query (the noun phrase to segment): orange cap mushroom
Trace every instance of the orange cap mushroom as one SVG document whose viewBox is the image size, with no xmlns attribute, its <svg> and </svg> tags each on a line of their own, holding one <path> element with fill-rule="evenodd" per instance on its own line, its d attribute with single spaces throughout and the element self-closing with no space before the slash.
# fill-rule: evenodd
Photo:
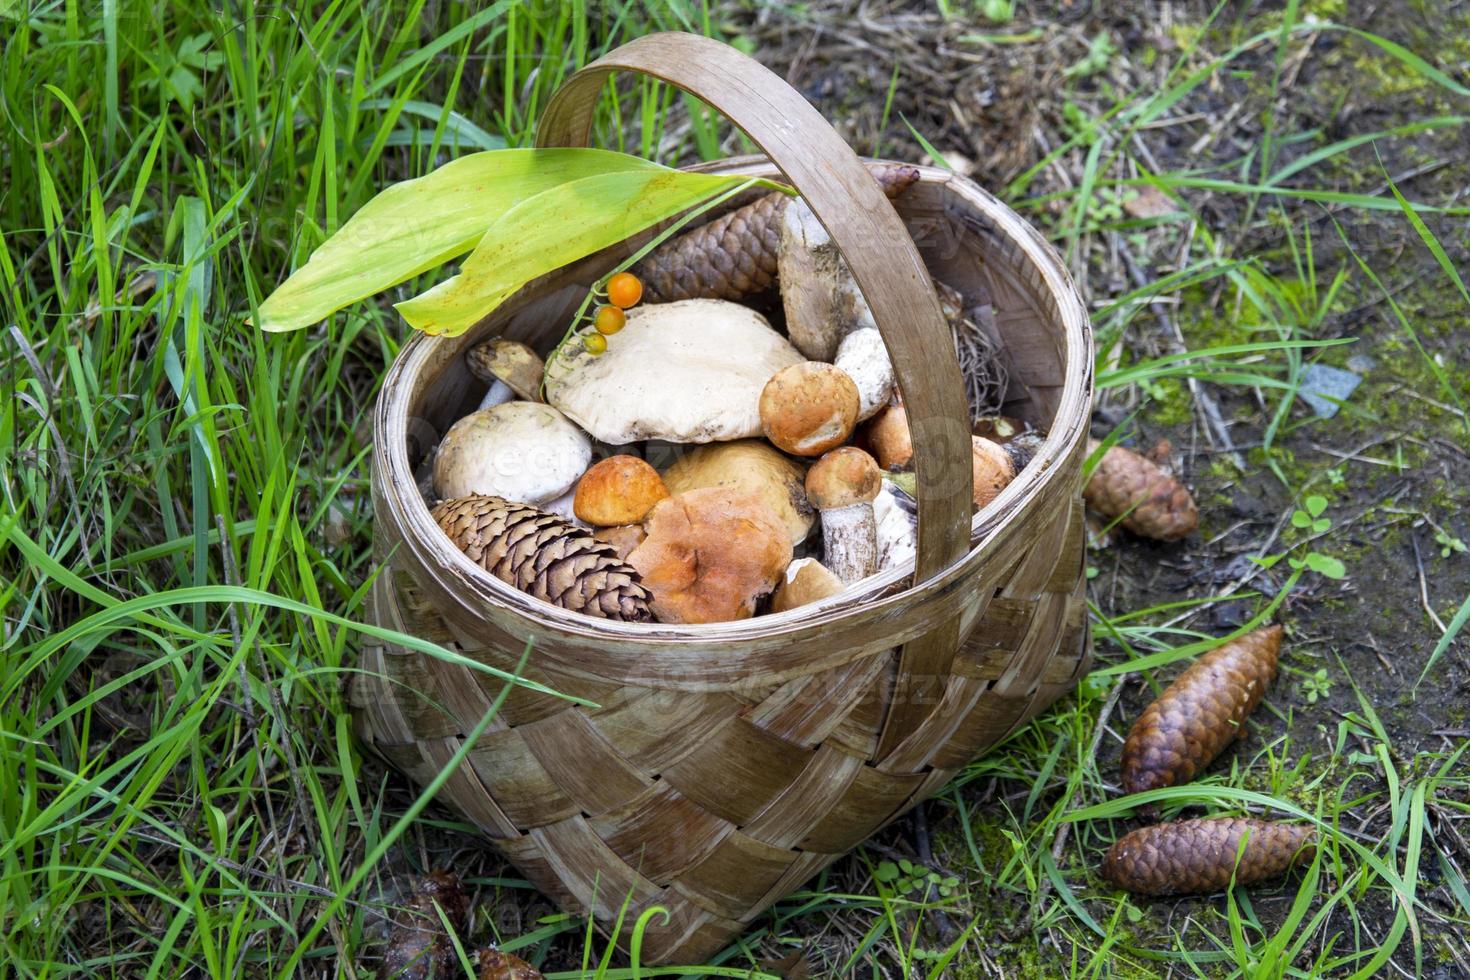
<svg viewBox="0 0 1470 980">
<path fill-rule="evenodd" d="M 913 446 L 905 409 L 902 404 L 891 404 L 874 417 L 866 426 L 866 436 L 880 466 L 886 470 L 903 470 L 911 464 L 913 456 Z"/>
<path fill-rule="evenodd" d="M 653 593 L 652 608 L 659 622 L 695 624 L 742 619 L 752 616 L 757 602 L 775 588 L 792 557 L 792 542 L 780 518 L 756 495 L 721 487 L 709 487 L 684 492 L 657 503 L 645 521 L 647 537 L 626 559 L 640 574 L 642 584 Z"/>
<path fill-rule="evenodd" d="M 873 502 L 882 488 L 881 470 L 870 455 L 855 447 L 844 447 L 827 452 L 807 473 L 806 488 L 809 502 L 821 512 L 823 528 L 826 565 L 842 581 L 849 584 L 874 573 L 877 563 L 877 538 Z"/>
<path fill-rule="evenodd" d="M 981 509 L 991 502 L 1015 477 L 1016 470 L 1010 454 L 999 444 L 980 436 L 972 436 L 973 504 Z"/>
<path fill-rule="evenodd" d="M 762 391 L 759 402 L 762 431 L 771 442 L 784 451 L 803 456 L 817 456 L 847 441 L 856 422 L 861 403 L 859 391 L 851 377 L 833 365 L 822 362 L 808 361 L 783 368 L 770 378 Z"/>
<path fill-rule="evenodd" d="M 617 455 L 601 460 L 585 472 L 577 484 L 572 510 L 578 518 L 594 526 L 616 526 L 640 523 L 656 503 L 669 496 L 669 492 L 657 470 L 643 459 L 629 455 Z"/>
</svg>

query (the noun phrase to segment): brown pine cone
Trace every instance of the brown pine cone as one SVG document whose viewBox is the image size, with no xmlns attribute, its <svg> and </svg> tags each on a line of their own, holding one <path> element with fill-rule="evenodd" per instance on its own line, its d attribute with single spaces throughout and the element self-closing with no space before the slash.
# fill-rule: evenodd
<svg viewBox="0 0 1470 980">
<path fill-rule="evenodd" d="M 515 955 L 488 948 L 481 951 L 479 955 L 479 980 L 543 980 L 543 975 L 528 963 Z"/>
<path fill-rule="evenodd" d="M 1120 525 L 1140 536 L 1167 541 L 1182 538 L 1198 528 L 1198 513 L 1195 503 L 1187 488 L 1168 472 L 1139 454 L 1119 444 L 1109 448 L 1097 465 L 1083 491 L 1084 497 L 1089 506 L 1110 520 L 1121 517 Z M 1099 444 L 1097 440 L 1089 440 L 1088 455 L 1095 451 Z"/>
<path fill-rule="evenodd" d="M 1205 654 L 1181 674 L 1138 718 L 1125 741 L 1121 761 L 1123 791 L 1130 794 L 1187 782 L 1240 734 L 1243 721 L 1257 707 L 1276 671 L 1283 629 L 1277 625 L 1256 630 Z"/>
<path fill-rule="evenodd" d="M 463 931 L 470 906 L 456 875 L 446 870 L 435 870 L 419 880 L 409 901 L 392 914 L 392 926 L 377 976 L 382 980 L 428 980 L 432 978 L 453 976 L 458 969 L 454 947 L 437 910 L 442 908 L 447 919 L 456 931 Z"/>
<path fill-rule="evenodd" d="M 776 282 L 782 212 L 790 196 L 774 192 L 664 243 L 647 255 L 631 270 L 644 282 L 644 302 L 666 302 L 694 298 L 740 299 L 771 288 Z M 888 197 L 893 198 L 918 180 L 918 169 L 903 165 L 881 165 L 870 170 Z"/>
<path fill-rule="evenodd" d="M 597 617 L 636 622 L 652 622 L 651 593 L 641 585 L 639 574 L 619 558 L 615 548 L 561 518 L 531 506 L 488 495 L 474 495 L 443 501 L 431 512 L 436 522 L 470 559 L 505 582 L 553 605 Z"/>
<path fill-rule="evenodd" d="M 1132 893 L 1157 896 L 1214 893 L 1229 888 L 1233 873 L 1236 884 L 1247 885 L 1277 876 L 1310 857 L 1315 849 L 1315 830 L 1310 826 L 1240 818 L 1211 818 L 1157 824 L 1132 831 L 1113 844 L 1103 859 L 1101 874 L 1109 883 Z M 1238 864 L 1236 860 L 1242 836 L 1249 835 Z"/>
</svg>

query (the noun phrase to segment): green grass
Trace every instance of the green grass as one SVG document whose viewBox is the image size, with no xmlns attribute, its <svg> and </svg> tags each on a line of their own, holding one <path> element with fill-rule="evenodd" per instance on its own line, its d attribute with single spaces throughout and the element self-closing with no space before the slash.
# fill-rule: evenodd
<svg viewBox="0 0 1470 980">
<path fill-rule="evenodd" d="M 316 5 L 22 3 L 0 18 L 0 298 L 6 341 L 0 414 L 0 959 L 14 976 L 370 976 L 391 883 L 466 826 L 362 761 L 341 694 L 363 636 L 371 574 L 367 411 L 405 333 L 388 306 L 428 284 L 418 280 L 300 333 L 267 337 L 243 324 L 263 297 L 386 182 L 422 173 L 461 151 L 527 144 L 549 95 L 571 71 L 616 43 L 658 27 L 725 32 L 728 12 L 688 1 Z M 1310 871 L 1286 884 L 1203 905 L 1185 922 L 1105 888 L 1088 870 L 1140 799 L 1119 800 L 1103 756 L 1124 683 L 1167 681 L 1175 664 L 1220 636 L 1194 618 L 1232 600 L 1262 616 L 1323 583 L 1299 571 L 1271 599 L 1252 582 L 1119 612 L 1101 602 L 1105 571 L 1094 585 L 1098 667 L 1077 692 L 974 765 L 930 807 L 937 862 L 961 881 L 952 894 L 876 880 L 885 855 L 874 847 L 786 901 L 701 976 L 748 976 L 769 955 L 825 933 L 838 975 L 989 976 L 994 948 L 1010 976 L 1372 976 L 1394 962 L 1432 968 L 1447 954 L 1439 937 L 1470 927 L 1470 900 L 1449 831 L 1470 812 L 1465 747 L 1404 746 L 1344 666 L 1321 650 L 1290 653 L 1292 668 L 1323 666 L 1346 701 L 1305 721 L 1288 690 L 1273 699 L 1284 734 L 1249 745 L 1197 784 L 1154 794 L 1166 812 L 1272 812 L 1317 822 L 1327 845 Z M 1322 426 L 1292 409 L 1305 365 L 1340 353 L 1324 326 L 1353 284 L 1388 296 L 1396 324 L 1428 365 L 1424 393 L 1458 406 L 1460 393 L 1396 298 L 1395 270 L 1362 254 L 1326 261 L 1322 215 L 1400 220 L 1431 254 L 1439 290 L 1469 302 L 1444 240 L 1464 204 L 1344 189 L 1321 174 L 1365 146 L 1465 127 L 1467 89 L 1425 55 L 1353 29 L 1305 25 L 1295 6 L 1275 24 L 1210 22 L 1233 39 L 1220 55 L 1185 47 L 1156 91 L 1122 91 L 1004 192 L 1083 268 L 1107 242 L 1167 232 L 1179 264 L 1095 302 L 1099 388 L 1137 422 L 1172 382 L 1258 404 L 1260 437 L 1247 452 L 1276 482 L 1283 503 L 1274 554 L 1324 547 L 1287 526 L 1291 509 L 1323 476 L 1294 465 L 1283 444 Z M 1265 57 L 1269 105 L 1283 67 L 1316 28 L 1414 76 L 1455 107 L 1380 129 L 1335 136 L 1299 133 L 1273 113 L 1260 151 L 1217 165 L 1155 173 L 1133 139 L 1246 56 Z M 673 162 L 742 149 L 706 108 L 651 84 L 626 83 L 603 98 L 597 143 Z M 498 939 L 528 958 L 578 948 L 588 976 L 638 975 L 579 921 L 552 913 Z M 1190 206 L 1201 192 L 1240 204 L 1239 222 L 1275 227 L 1285 239 L 1273 252 L 1237 248 L 1240 230 Z M 1151 185 L 1172 198 L 1189 223 L 1114 215 L 1107 203 Z M 1146 353 L 1157 301 L 1182 309 L 1209 295 L 1216 322 L 1178 312 L 1180 341 Z M 1066 191 L 1027 197 L 1038 173 L 1064 163 L 1081 176 Z M 1459 884 L 1450 907 L 1426 900 L 1425 869 Z M 525 883 L 480 874 L 481 894 L 523 900 Z M 1470 611 L 1465 598 L 1429 661 L 1446 658 Z M 489 907 L 476 913 L 476 941 L 498 930 Z M 896 71 L 883 97 L 886 125 L 900 78 Z"/>
</svg>

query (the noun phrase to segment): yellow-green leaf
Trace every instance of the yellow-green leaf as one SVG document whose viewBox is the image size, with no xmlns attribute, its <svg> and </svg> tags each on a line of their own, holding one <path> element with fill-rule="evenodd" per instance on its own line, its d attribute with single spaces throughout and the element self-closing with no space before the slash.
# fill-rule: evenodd
<svg viewBox="0 0 1470 980">
<path fill-rule="evenodd" d="M 561 184 L 594 175 L 629 173 L 667 174 L 668 169 L 631 155 L 596 149 L 499 149 L 462 156 L 422 177 L 391 185 L 366 204 L 259 306 L 258 325 L 266 331 L 286 331 L 306 327 L 343 308 L 472 250 L 498 218 L 523 202 Z"/>
<path fill-rule="evenodd" d="M 457 275 L 395 307 L 411 325 L 432 334 L 458 336 L 530 280 L 615 243 L 750 180 L 743 176 L 719 176 L 659 168 L 652 170 L 602 173 L 562 183 L 521 202 L 491 225 Z"/>
</svg>

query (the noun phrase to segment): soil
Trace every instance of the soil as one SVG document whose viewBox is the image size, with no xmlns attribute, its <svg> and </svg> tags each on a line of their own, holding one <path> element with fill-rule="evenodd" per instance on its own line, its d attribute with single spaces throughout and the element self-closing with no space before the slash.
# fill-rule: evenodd
<svg viewBox="0 0 1470 980">
<path fill-rule="evenodd" d="M 1186 386 L 1167 380 L 1151 393 L 1117 387 L 1101 393 L 1094 428 L 1100 437 L 1122 422 L 1139 450 L 1168 439 L 1173 461 L 1201 504 L 1201 529 L 1184 542 L 1163 545 L 1112 535 L 1092 551 L 1091 599 L 1106 617 L 1191 598 L 1214 600 L 1147 619 L 1212 636 L 1237 628 L 1288 582 L 1287 560 L 1263 569 L 1250 556 L 1316 551 L 1344 562 L 1345 578 L 1306 574 L 1282 601 L 1277 617 L 1289 629 L 1281 674 L 1244 740 L 1209 771 L 1226 772 L 1269 748 L 1303 770 L 1285 783 L 1305 801 L 1308 782 L 1345 778 L 1329 759 L 1369 746 L 1368 709 L 1382 721 L 1396 766 L 1408 771 L 1470 739 L 1470 628 L 1416 685 L 1442 632 L 1470 587 L 1470 492 L 1470 422 L 1454 398 L 1470 399 L 1470 310 L 1399 212 L 1370 213 L 1320 202 L 1264 198 L 1252 209 L 1247 195 L 1192 187 L 1181 192 L 1225 260 L 1249 258 L 1300 307 L 1277 312 L 1308 321 L 1300 335 L 1315 340 L 1354 339 L 1304 357 L 1359 374 L 1363 381 L 1333 418 L 1320 419 L 1299 399 L 1263 449 L 1281 395 L 1275 390 L 1220 384 L 1200 385 L 1226 422 L 1232 453 Z M 1205 28 L 1207 6 L 1038 3 L 1001 28 L 970 12 L 946 20 L 929 2 L 816 3 L 796 8 L 731 3 L 719 21 L 812 100 L 858 150 L 911 162 L 926 157 L 909 124 L 957 168 L 1012 201 L 1045 230 L 1056 231 L 1067 217 L 1046 198 L 1082 182 L 1086 145 L 1037 168 L 1046 155 L 1118 102 L 1162 91 L 1166 72 L 1197 39 L 1194 65 L 1281 23 L 1273 5 L 1234 6 Z M 1429 83 L 1371 45 L 1342 31 L 1323 31 L 1293 46 L 1281 66 L 1278 97 L 1270 98 L 1277 49 L 1273 40 L 1254 46 L 1130 141 L 1130 156 L 1156 172 L 1199 170 L 1218 179 L 1256 180 L 1269 117 L 1277 167 L 1331 141 L 1464 110 L 1464 98 Z M 1382 194 L 1389 176 L 1408 199 L 1443 206 L 1467 203 L 1466 130 L 1453 126 L 1376 141 L 1296 176 L 1288 185 Z M 1073 967 L 1072 941 L 1053 919 L 1032 931 L 1025 895 L 989 894 L 976 886 L 970 908 L 992 914 L 986 935 L 961 957 L 953 975 L 1057 976 Z M 1082 236 L 1072 257 L 1075 275 L 1096 310 L 1135 287 L 1133 266 L 1151 281 L 1175 271 L 1181 226 L 1167 223 Z M 1459 5 L 1306 3 L 1301 13 L 1373 32 L 1453 67 L 1470 56 L 1470 13 Z M 1190 348 L 1276 338 L 1218 278 L 1170 295 L 1164 308 Z M 936 867 L 973 868 L 954 804 L 927 805 L 928 832 L 910 819 L 888 830 L 872 846 L 876 854 L 915 855 L 932 839 Z M 957 790 L 974 827 L 1008 822 L 1036 790 L 1024 773 L 997 766 Z M 1156 691 L 1147 678 L 1130 675 L 1100 743 L 1096 768 L 1114 782 L 1122 735 Z M 781 935 L 808 943 L 819 975 L 856 942 L 826 915 L 782 918 Z M 1432 914 L 1422 918 L 1424 974 L 1464 977 L 1470 949 Z M 1149 947 L 1219 898 L 1145 903 L 1127 941 Z M 1061 852 L 1060 871 L 1101 916 L 1116 902 L 1095 876 L 1096 841 L 1074 842 Z M 1136 360 L 1173 350 L 1172 327 L 1144 309 L 1110 355 Z M 1341 269 L 1347 278 L 1320 319 L 1311 317 L 1312 291 L 1293 263 L 1305 227 L 1310 227 L 1319 298 Z M 1426 847 L 1419 889 L 1427 909 L 1455 909 L 1438 854 Z M 1458 268 L 1468 268 L 1464 217 L 1432 216 L 1427 220 Z M 528 931 L 549 905 L 497 902 L 505 935 Z M 1312 493 L 1327 498 L 1328 531 L 1299 530 L 1290 515 Z M 1368 841 L 1385 832 L 1385 813 L 1365 807 L 1349 810 L 1343 826 Z M 1115 179 L 1141 165 L 1113 163 L 1099 180 L 1099 209 L 1128 201 Z M 1267 929 L 1287 912 L 1292 889 L 1265 894 L 1253 910 Z M 1374 936 L 1393 908 L 1374 891 L 1358 907 Z M 1429 830 L 1441 847 L 1454 847 L 1453 812 L 1431 809 Z M 572 932 L 547 964 L 552 970 L 580 963 L 581 935 Z M 1094 75 L 1077 70 L 1102 35 L 1114 48 Z M 989 874 L 1005 863 L 1004 842 L 980 839 Z M 1067 775 L 1050 773 L 1032 807 L 1042 813 Z M 832 880 L 864 881 L 868 867 L 851 858 Z M 1036 38 L 1007 44 L 966 41 L 986 32 Z M 1347 244 L 1380 276 L 1393 302 L 1360 270 Z M 1121 662 L 1118 646 L 1098 638 L 1099 664 Z M 1395 960 L 1412 976 L 1415 953 L 1405 941 Z M 1201 951 L 1229 940 L 1188 932 Z M 1460 869 L 1470 868 L 1470 853 L 1449 850 Z M 1414 329 L 1412 336 L 1392 310 L 1395 302 Z M 1102 704 L 1099 687 L 1081 695 Z M 769 944 L 773 959 L 791 948 Z"/>
</svg>

